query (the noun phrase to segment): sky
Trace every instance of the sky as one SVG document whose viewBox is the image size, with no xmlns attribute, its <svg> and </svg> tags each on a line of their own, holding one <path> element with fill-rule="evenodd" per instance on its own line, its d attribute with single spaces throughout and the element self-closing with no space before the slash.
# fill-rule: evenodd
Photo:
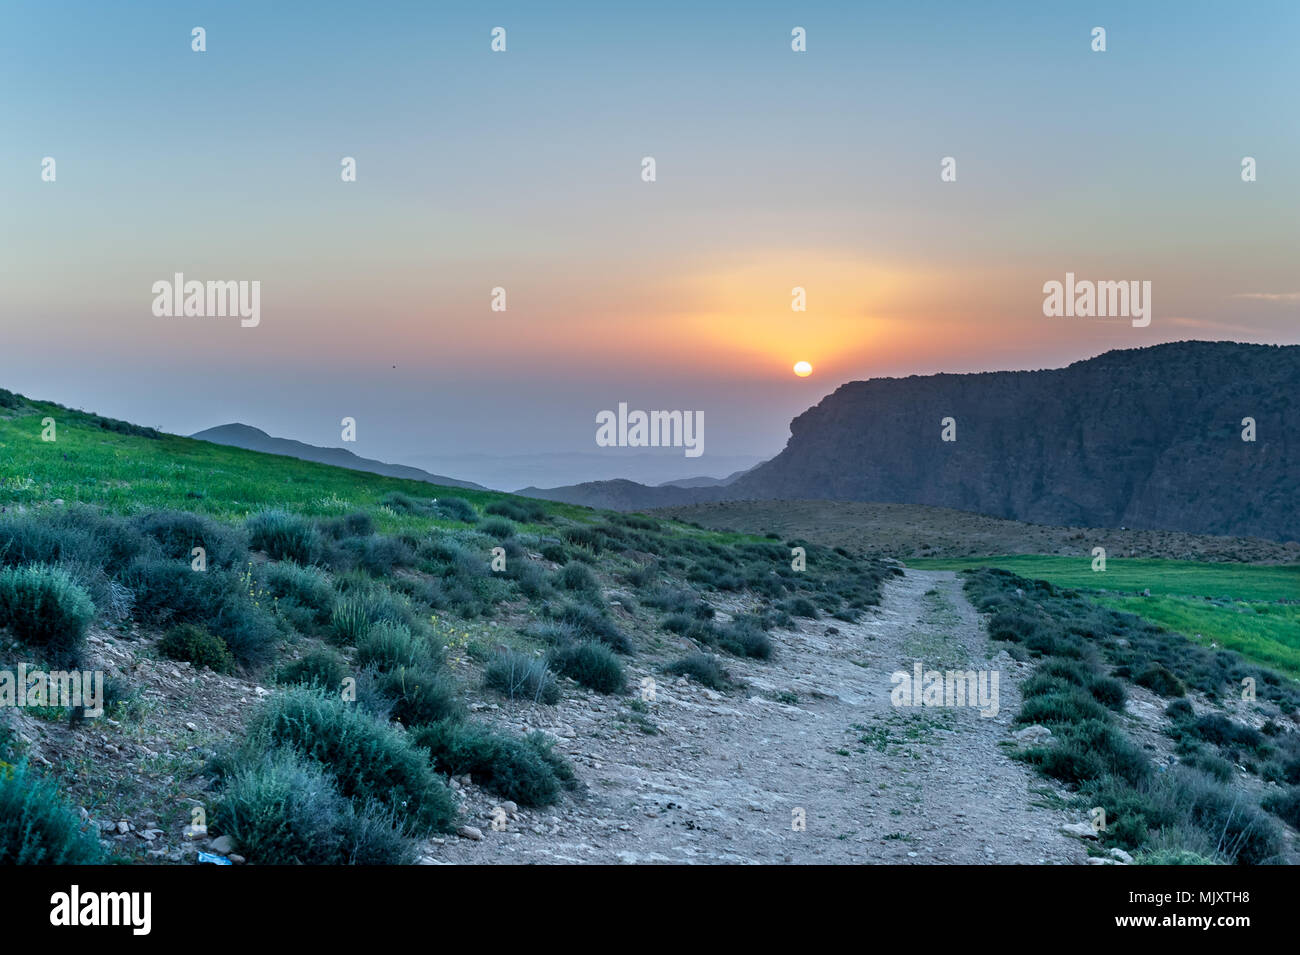
<svg viewBox="0 0 1300 955">
<path fill-rule="evenodd" d="M 705 455 L 683 461 L 682 473 L 713 473 L 709 456 L 772 455 L 785 444 L 790 419 L 847 381 L 883 376 L 1061 366 L 1109 350 L 1187 339 L 1300 343 L 1300 3 L 494 3 L 0 2 L 0 387 L 184 434 L 238 420 L 281 436 L 338 447 L 343 417 L 355 418 L 358 455 L 414 463 L 457 454 L 597 453 L 595 414 L 619 407 L 703 412 Z M 1152 323 L 1044 316 L 1043 284 L 1069 272 L 1082 279 L 1151 281 Z M 152 284 L 180 272 L 188 279 L 260 281 L 261 323 L 248 329 L 230 317 L 156 317 Z M 956 181 L 940 181 L 942 158 L 956 159 Z M 792 288 L 806 289 L 807 311 L 791 311 Z M 341 181 L 342 158 L 356 159 L 356 182 Z M 205 28 L 206 52 L 191 50 L 192 28 Z M 1245 156 L 1256 159 L 1257 181 L 1241 181 Z M 791 50 L 793 28 L 806 30 L 806 52 Z M 1106 52 L 1092 50 L 1095 26 L 1106 28 Z M 490 309 L 495 287 L 506 289 L 506 311 Z M 506 29 L 506 51 L 490 49 L 496 26 Z M 44 157 L 56 159 L 56 181 L 42 181 Z M 645 156 L 655 158 L 655 182 L 642 181 Z M 812 362 L 809 378 L 791 374 L 797 360 Z"/>
</svg>

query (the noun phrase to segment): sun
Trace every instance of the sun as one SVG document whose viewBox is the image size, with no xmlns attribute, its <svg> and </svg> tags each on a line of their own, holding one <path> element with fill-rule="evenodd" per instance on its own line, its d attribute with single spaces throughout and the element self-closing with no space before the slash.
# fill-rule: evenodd
<svg viewBox="0 0 1300 955">
<path fill-rule="evenodd" d="M 800 360 L 793 365 L 793 370 L 796 375 L 800 377 L 808 377 L 812 372 L 812 366 L 808 361 Z"/>
</svg>

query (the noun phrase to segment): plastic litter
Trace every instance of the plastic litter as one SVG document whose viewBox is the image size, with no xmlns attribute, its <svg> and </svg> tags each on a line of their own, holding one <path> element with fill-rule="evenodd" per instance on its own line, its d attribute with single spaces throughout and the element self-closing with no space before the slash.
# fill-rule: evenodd
<svg viewBox="0 0 1300 955">
<path fill-rule="evenodd" d="M 200 851 L 197 858 L 197 864 L 209 864 L 229 866 L 234 864 L 224 856 L 206 852 Z"/>
</svg>

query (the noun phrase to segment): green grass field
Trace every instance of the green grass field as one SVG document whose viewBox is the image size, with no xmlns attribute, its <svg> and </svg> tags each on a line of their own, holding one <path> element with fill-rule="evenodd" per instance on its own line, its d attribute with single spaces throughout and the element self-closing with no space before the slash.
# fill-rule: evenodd
<svg viewBox="0 0 1300 955">
<path fill-rule="evenodd" d="M 1060 586 L 1086 591 L 1106 606 L 1137 615 L 1207 646 L 1216 645 L 1235 650 L 1253 661 L 1276 668 L 1300 679 L 1300 565 L 1253 565 L 1141 559 L 1108 559 L 1105 572 L 1091 570 L 1091 558 L 1029 555 L 955 559 L 910 560 L 909 567 L 958 570 L 981 566 L 999 567 L 1031 579 L 1043 579 Z M 1151 597 L 1141 595 L 1149 589 Z"/>
<path fill-rule="evenodd" d="M 44 504 L 55 499 L 99 505 L 119 514 L 149 509 L 172 508 L 203 513 L 232 522 L 268 506 L 286 507 L 308 516 L 330 516 L 360 507 L 372 508 L 392 491 L 427 499 L 441 495 L 461 497 L 480 507 L 508 495 L 437 486 L 428 483 L 387 477 L 169 435 L 151 438 L 106 431 L 95 423 L 92 415 L 41 402 L 30 402 L 35 411 L 0 412 L 0 505 Z M 381 531 L 414 530 L 453 523 L 424 516 L 404 515 L 379 507 L 374 514 Z M 546 511 L 583 521 L 594 519 L 588 509 L 544 501 Z M 55 419 L 55 441 L 42 440 L 42 419 Z"/>
</svg>

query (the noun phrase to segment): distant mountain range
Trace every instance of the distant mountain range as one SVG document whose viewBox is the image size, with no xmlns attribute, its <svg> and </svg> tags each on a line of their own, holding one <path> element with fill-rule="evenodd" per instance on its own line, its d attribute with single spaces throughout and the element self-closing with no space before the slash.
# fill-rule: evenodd
<svg viewBox="0 0 1300 955">
<path fill-rule="evenodd" d="M 777 449 L 772 449 L 768 455 L 726 455 L 707 453 L 698 459 L 686 458 L 679 449 L 593 448 L 589 450 L 495 454 L 458 452 L 447 449 L 413 449 L 400 455 L 404 462 L 438 473 L 453 474 L 496 490 L 513 492 L 526 487 L 558 487 L 596 480 L 628 479 L 650 487 L 686 481 L 725 481 L 771 457 Z"/>
<path fill-rule="evenodd" d="M 391 477 L 423 481 L 450 487 L 485 490 L 481 485 L 428 472 L 418 468 L 391 464 L 361 457 L 344 449 L 315 446 L 294 440 L 274 437 L 259 429 L 245 424 L 233 423 L 212 428 L 193 434 L 192 438 L 245 449 L 286 456 Z"/>
<path fill-rule="evenodd" d="M 1108 353 L 1058 369 L 882 378 L 847 383 L 792 421 L 788 446 L 771 460 L 721 478 L 682 477 L 651 486 L 623 478 L 518 490 L 524 496 L 624 511 L 734 500 L 839 500 L 928 505 L 1047 525 L 1162 530 L 1300 541 L 1300 347 L 1190 341 Z M 482 489 L 480 485 L 409 467 L 360 458 L 348 451 L 276 438 L 248 425 L 231 424 L 192 435 L 203 440 L 447 486 Z M 1242 440 L 1247 418 L 1253 422 L 1254 440 Z"/>
<path fill-rule="evenodd" d="M 926 504 L 1041 524 L 1156 529 L 1286 540 L 1300 540 L 1300 347 L 1190 341 L 1108 353 L 1058 369 L 882 378 L 848 383 L 793 420 L 790 440 L 782 453 L 724 485 L 648 487 L 626 480 L 521 491 L 533 497 L 626 510 L 730 500 L 816 499 Z M 1242 440 L 1246 417 L 1254 421 L 1255 441 Z M 952 418 L 951 441 L 943 440 L 943 421 Z"/>
</svg>

